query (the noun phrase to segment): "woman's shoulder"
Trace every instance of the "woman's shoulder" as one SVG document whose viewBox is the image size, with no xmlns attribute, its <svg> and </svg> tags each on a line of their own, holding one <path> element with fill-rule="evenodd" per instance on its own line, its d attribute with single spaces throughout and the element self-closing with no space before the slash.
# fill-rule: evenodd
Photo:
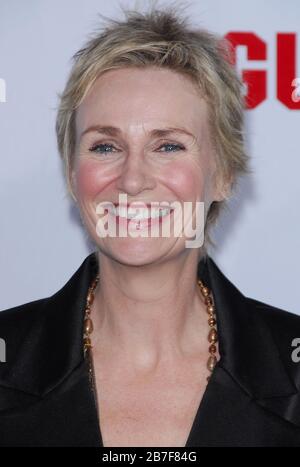
<svg viewBox="0 0 300 467">
<path fill-rule="evenodd" d="M 24 362 L 24 357 L 23 352 L 27 352 L 27 348 L 33 349 L 32 344 L 34 343 L 35 352 L 39 352 L 38 336 L 41 335 L 41 329 L 45 335 L 47 327 L 47 322 L 46 317 L 48 313 L 45 306 L 49 298 L 43 298 L 28 302 L 0 311 L 0 340 L 5 350 L 1 352 L 6 354 L 0 358 L 0 362 L 6 362 L 6 365 L 0 364 L 0 387 L 2 374 L 11 363 L 17 361 Z"/>
<path fill-rule="evenodd" d="M 49 297 L 42 298 L 4 309 L 0 311 L 0 331 L 3 331 L 7 327 L 16 325 L 17 322 L 20 327 L 22 323 L 29 322 L 33 322 L 31 321 L 42 317 L 42 313 L 45 308 L 45 306 L 49 300 Z"/>
<path fill-rule="evenodd" d="M 281 360 L 294 376 L 299 375 L 300 369 L 300 315 L 255 299 L 254 298 L 246 297 L 249 307 L 252 313 L 255 313 L 261 326 L 257 326 L 257 332 L 261 334 L 262 328 L 266 334 L 262 336 L 257 335 L 258 339 L 261 338 L 268 342 L 271 340 L 276 343 L 276 351 Z"/>
<path fill-rule="evenodd" d="M 4 363 L 0 365 L 0 388 L 10 388 L 38 396 L 43 395 L 60 383 L 66 375 L 70 374 L 83 360 L 83 352 L 80 340 L 83 330 L 83 313 L 89 276 L 85 274 L 76 272 L 61 288 L 51 295 L 0 311 L 0 337 L 4 343 L 6 356 Z"/>
<path fill-rule="evenodd" d="M 52 294 L 47 296 L 5 309 L 0 310 L 0 333 L 4 326 L 15 325 L 16 321 L 20 324 L 24 322 L 28 323 L 43 320 L 47 317 L 54 317 L 57 315 L 69 316 L 84 304 L 86 294 L 90 283 L 96 272 L 97 264 L 95 253 L 90 253 L 64 284 Z"/>
<path fill-rule="evenodd" d="M 251 297 L 245 297 L 248 303 L 248 306 L 258 313 L 265 321 L 269 323 L 271 327 L 279 325 L 296 327 L 300 327 L 300 315 L 283 308 L 278 307 Z"/>
</svg>

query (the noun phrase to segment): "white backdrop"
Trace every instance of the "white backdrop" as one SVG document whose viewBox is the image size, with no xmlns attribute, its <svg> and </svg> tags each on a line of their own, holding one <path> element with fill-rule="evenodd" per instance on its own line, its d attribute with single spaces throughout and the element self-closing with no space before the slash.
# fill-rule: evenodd
<svg viewBox="0 0 300 467">
<path fill-rule="evenodd" d="M 0 198 L 1 218 L 0 241 L 0 310 L 50 295 L 62 287 L 93 248 L 80 226 L 79 217 L 66 196 L 61 164 L 57 153 L 54 128 L 57 102 L 56 93 L 62 91 L 70 66 L 70 58 L 77 49 L 81 47 L 87 36 L 99 23 L 98 12 L 110 17 L 122 17 L 118 1 L 90 0 L 2 0 L 0 4 L 0 77 L 2 100 L 0 94 Z M 299 204 L 300 198 L 300 169 L 299 142 L 300 110 L 287 108 L 276 98 L 276 34 L 283 33 L 296 33 L 296 76 L 300 77 L 300 2 L 296 0 L 254 0 L 250 2 L 237 0 L 204 0 L 191 2 L 186 11 L 192 19 L 192 25 L 205 27 L 223 35 L 229 32 L 253 32 L 266 43 L 267 59 L 260 61 L 248 61 L 245 47 L 238 47 L 237 66 L 239 71 L 253 68 L 267 71 L 267 97 L 258 107 L 247 111 L 248 146 L 252 159 L 251 166 L 255 174 L 242 182 L 236 197 L 230 204 L 231 209 L 219 222 L 213 236 L 219 247 L 210 253 L 224 273 L 244 294 L 299 314 L 300 266 L 299 256 L 300 236 Z M 122 6 L 148 5 L 146 3 L 120 0 Z"/>
</svg>

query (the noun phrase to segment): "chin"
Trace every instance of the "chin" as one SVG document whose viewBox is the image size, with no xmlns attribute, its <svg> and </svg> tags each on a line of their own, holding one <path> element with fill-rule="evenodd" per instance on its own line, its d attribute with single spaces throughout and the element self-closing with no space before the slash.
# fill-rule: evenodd
<svg viewBox="0 0 300 467">
<path fill-rule="evenodd" d="M 113 259 L 123 264 L 135 266 L 141 266 L 153 263 L 158 261 L 163 257 L 165 257 L 167 253 L 172 248 L 163 245 L 163 239 L 159 238 L 154 239 L 148 238 L 116 238 L 109 241 L 109 244 L 98 246 L 103 253 L 110 256 Z"/>
</svg>

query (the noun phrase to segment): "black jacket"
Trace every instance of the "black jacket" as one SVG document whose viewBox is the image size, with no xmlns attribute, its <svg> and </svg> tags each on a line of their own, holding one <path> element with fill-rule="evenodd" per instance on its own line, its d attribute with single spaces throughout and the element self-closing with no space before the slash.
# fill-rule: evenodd
<svg viewBox="0 0 300 467">
<path fill-rule="evenodd" d="M 300 446 L 300 364 L 292 361 L 291 354 L 294 349 L 291 345 L 293 339 L 300 336 L 300 317 L 244 296 L 223 274 L 209 256 L 198 264 L 198 275 L 212 290 L 216 306 L 220 352 L 221 358 L 217 364 L 203 396 L 186 443 L 186 447 L 212 446 Z M 83 358 L 82 342 L 85 302 L 88 288 L 98 269 L 96 257 L 93 252 L 86 259 L 64 287 L 52 296 L 15 307 L 0 313 L 0 337 L 6 341 L 6 363 L 0 363 L 0 446 L 102 446 L 102 442 L 94 399 L 89 383 L 87 361 Z"/>
</svg>

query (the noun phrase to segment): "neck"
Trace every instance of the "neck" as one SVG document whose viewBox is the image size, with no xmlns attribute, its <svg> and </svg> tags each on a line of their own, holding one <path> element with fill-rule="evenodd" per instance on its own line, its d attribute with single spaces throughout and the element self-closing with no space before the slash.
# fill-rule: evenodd
<svg viewBox="0 0 300 467">
<path fill-rule="evenodd" d="M 94 351 L 100 355 L 109 356 L 110 360 L 129 362 L 131 367 L 143 371 L 149 371 L 165 364 L 169 365 L 187 357 L 192 357 L 200 352 L 207 353 L 207 334 L 208 330 L 206 309 L 197 282 L 197 268 L 199 259 L 197 251 L 192 251 L 187 255 L 159 264 L 143 266 L 129 266 L 116 262 L 99 253 L 100 275 L 100 280 L 96 289 L 92 313 L 94 325 L 93 339 Z"/>
</svg>

